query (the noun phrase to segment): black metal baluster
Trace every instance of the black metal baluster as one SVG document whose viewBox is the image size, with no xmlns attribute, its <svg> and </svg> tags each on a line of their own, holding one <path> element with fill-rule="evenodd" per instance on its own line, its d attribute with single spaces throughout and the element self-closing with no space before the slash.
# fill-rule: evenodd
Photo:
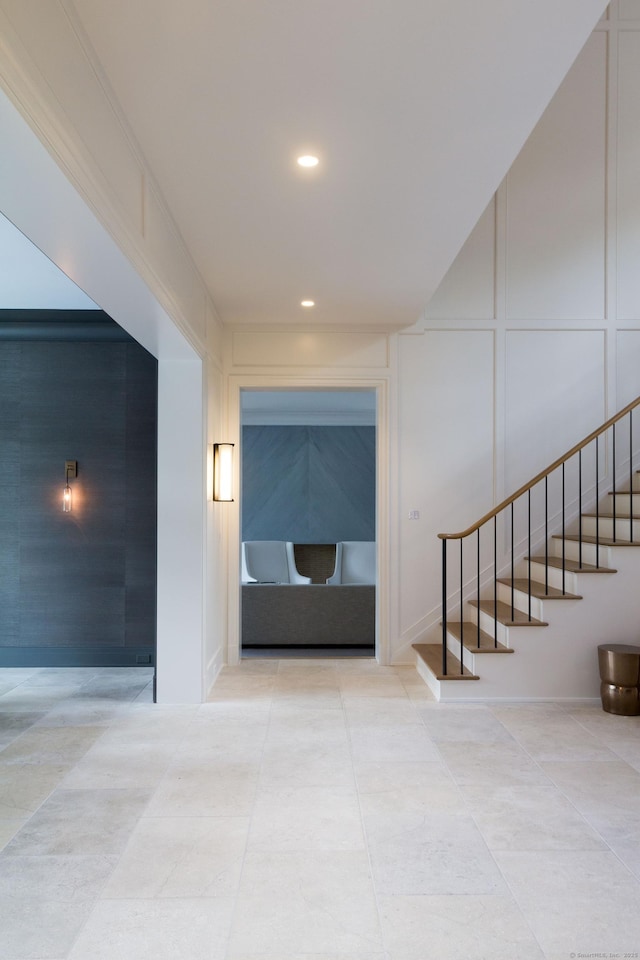
<svg viewBox="0 0 640 960">
<path fill-rule="evenodd" d="M 545 476 L 545 592 L 548 593 L 549 587 L 549 552 L 548 529 L 548 476 Z"/>
<path fill-rule="evenodd" d="M 447 676 L 447 540 L 443 538 L 442 545 L 442 641 L 442 672 L 443 676 Z"/>
<path fill-rule="evenodd" d="M 478 604 L 480 603 L 480 559 L 480 528 L 478 528 L 477 533 L 477 590 Z M 481 638 L 480 615 L 479 607 L 478 605 L 477 627 L 477 648 L 480 649 L 481 643 L 480 636 Z"/>
<path fill-rule="evenodd" d="M 496 649 L 498 645 L 497 636 L 498 631 L 497 628 L 498 621 L 497 614 L 497 516 L 494 516 L 494 646 Z"/>
<path fill-rule="evenodd" d="M 629 512 L 630 516 L 630 541 L 633 541 L 633 516 L 634 512 L 633 505 L 633 446 L 632 423 L 632 410 L 629 413 L 629 477 L 630 495 L 630 508 Z"/>
<path fill-rule="evenodd" d="M 595 440 L 596 458 L 596 481 L 595 485 L 596 499 L 596 567 L 599 568 L 599 546 L 600 548 L 599 539 L 599 439 L 597 436 Z"/>
<path fill-rule="evenodd" d="M 613 541 L 616 542 L 617 519 L 616 498 L 616 425 L 614 422 L 613 427 L 612 452 L 613 463 L 612 468 L 613 500 Z"/>
<path fill-rule="evenodd" d="M 514 505 L 512 501 L 511 506 L 511 620 L 514 621 L 514 609 L 515 605 L 514 600 L 514 529 Z"/>
<path fill-rule="evenodd" d="M 582 449 L 579 452 L 579 568 L 582 569 L 583 561 L 583 549 L 582 526 L 583 521 L 582 518 Z"/>
<path fill-rule="evenodd" d="M 562 593 L 565 594 L 566 590 L 566 571 L 565 567 L 566 563 L 566 550 L 565 527 L 565 464 L 563 461 L 562 466 Z"/>
<path fill-rule="evenodd" d="M 461 627 L 460 650 L 460 674 L 462 675 L 464 671 L 463 658 L 463 635 L 464 613 L 463 606 L 464 602 L 463 595 L 463 540 L 461 537 L 460 542 L 460 615 Z M 478 609 L 478 619 L 480 614 L 479 607 Z"/>
<path fill-rule="evenodd" d="M 529 559 L 528 570 L 528 618 L 530 622 L 532 618 L 531 578 L 531 489 L 529 489 L 528 494 L 528 555 Z"/>
</svg>

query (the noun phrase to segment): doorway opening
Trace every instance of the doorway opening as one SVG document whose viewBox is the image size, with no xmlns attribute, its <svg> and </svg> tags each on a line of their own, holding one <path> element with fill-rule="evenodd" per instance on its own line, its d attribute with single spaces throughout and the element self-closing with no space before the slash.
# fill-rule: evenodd
<svg viewBox="0 0 640 960">
<path fill-rule="evenodd" d="M 294 389 L 286 390 L 244 389 L 240 390 L 241 466 L 240 556 L 241 560 L 241 657 L 376 656 L 376 522 L 376 390 Z"/>
</svg>

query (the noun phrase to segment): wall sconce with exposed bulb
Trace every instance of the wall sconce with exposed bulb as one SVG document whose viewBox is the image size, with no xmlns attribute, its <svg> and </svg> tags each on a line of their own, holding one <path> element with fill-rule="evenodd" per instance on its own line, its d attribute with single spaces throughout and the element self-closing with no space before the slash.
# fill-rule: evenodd
<svg viewBox="0 0 640 960">
<path fill-rule="evenodd" d="M 65 463 L 65 486 L 63 490 L 63 499 L 62 508 L 63 512 L 68 513 L 72 511 L 72 489 L 69 483 L 69 478 L 77 478 L 77 461 L 73 460 L 67 460 Z"/>
<path fill-rule="evenodd" d="M 216 501 L 233 502 L 233 455 L 234 443 L 214 443 L 213 448 L 212 479 L 212 499 Z"/>
</svg>

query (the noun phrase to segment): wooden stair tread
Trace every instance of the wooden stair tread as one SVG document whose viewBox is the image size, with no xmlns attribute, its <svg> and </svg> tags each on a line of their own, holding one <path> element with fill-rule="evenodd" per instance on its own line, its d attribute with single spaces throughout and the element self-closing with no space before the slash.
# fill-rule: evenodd
<svg viewBox="0 0 640 960">
<path fill-rule="evenodd" d="M 484 600 L 479 602 L 476 600 L 469 601 L 471 606 L 477 607 L 483 612 L 493 617 L 496 617 L 499 622 L 506 626 L 548 626 L 547 622 L 541 621 L 534 618 L 529 619 L 528 614 L 514 608 L 512 619 L 512 609 L 510 604 L 497 601 L 497 609 L 493 600 Z"/>
<path fill-rule="evenodd" d="M 569 572 L 584 573 L 615 573 L 618 571 L 612 568 L 599 567 L 589 564 L 583 563 L 581 567 L 579 562 L 565 557 L 564 565 L 564 569 Z M 535 557 L 525 558 L 532 562 L 544 565 L 545 561 L 550 566 L 559 569 L 563 569 L 563 562 L 561 557 L 549 557 L 547 558 L 543 557 Z"/>
<path fill-rule="evenodd" d="M 564 539 L 574 542 L 579 542 L 581 539 L 583 543 L 594 544 L 599 543 L 600 546 L 624 546 L 631 547 L 640 546 L 640 541 L 630 541 L 618 539 L 614 541 L 613 539 L 601 537 L 597 539 L 592 536 L 584 535 L 580 538 L 579 534 L 565 534 Z M 562 534 L 553 534 L 552 539 L 563 539 Z"/>
<path fill-rule="evenodd" d="M 478 630 L 476 624 L 470 621 L 465 623 L 455 622 L 451 623 L 447 621 L 447 631 L 459 641 L 463 636 L 463 643 L 464 647 L 475 654 L 513 653 L 512 649 L 508 648 L 501 644 L 496 644 L 493 636 L 484 631 L 480 630 L 480 647 L 478 647 Z"/>
<path fill-rule="evenodd" d="M 462 674 L 460 661 L 447 649 L 447 675 L 442 673 L 442 644 L 413 644 L 412 647 L 439 681 L 448 680 L 477 680 L 480 678 L 472 673 L 464 666 Z"/>
<path fill-rule="evenodd" d="M 537 599 L 556 599 L 561 600 L 572 599 L 584 599 L 580 596 L 565 592 L 563 593 L 561 589 L 551 586 L 545 592 L 545 584 L 532 580 L 530 581 L 526 578 L 515 578 L 513 581 L 514 588 L 520 592 L 529 593 L 529 585 L 531 588 L 531 596 Z M 497 582 L 510 587 L 512 582 L 510 578 L 498 578 Z"/>
</svg>

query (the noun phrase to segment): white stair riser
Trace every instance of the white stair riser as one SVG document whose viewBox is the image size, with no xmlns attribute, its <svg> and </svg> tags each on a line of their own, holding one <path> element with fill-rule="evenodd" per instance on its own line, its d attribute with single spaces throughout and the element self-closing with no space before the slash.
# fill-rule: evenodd
<svg viewBox="0 0 640 960">
<path fill-rule="evenodd" d="M 616 516 L 627 516 L 631 513 L 640 517 L 640 491 L 630 498 L 628 493 L 618 493 L 615 497 L 615 512 Z M 610 494 L 603 503 L 604 512 L 610 514 L 614 514 L 614 497 Z"/>
<path fill-rule="evenodd" d="M 459 639 L 447 632 L 447 648 L 458 660 L 462 659 L 463 664 L 472 674 L 478 674 L 483 662 L 486 657 L 492 655 L 484 653 L 476 655 L 473 650 L 462 646 Z M 499 624 L 499 628 L 504 632 L 505 636 L 501 642 L 503 646 L 507 646 L 506 639 L 507 629 Z M 470 622 L 470 616 L 466 619 Z"/>
<path fill-rule="evenodd" d="M 475 673 L 476 669 L 475 657 L 472 651 L 468 650 L 467 648 L 463 648 L 458 638 L 447 632 L 447 648 L 458 660 L 462 659 L 463 664 L 470 672 Z"/>
<path fill-rule="evenodd" d="M 509 646 L 508 635 L 508 628 L 498 621 L 497 625 L 494 617 L 484 612 L 479 611 L 477 607 L 469 606 L 466 615 L 467 620 L 477 624 L 478 613 L 480 616 L 480 623 L 481 629 L 492 637 L 496 637 L 496 626 L 497 628 L 497 641 L 504 646 Z"/>
<path fill-rule="evenodd" d="M 516 609 L 527 614 L 529 613 L 529 597 L 527 592 L 513 589 L 513 604 Z M 510 585 L 502 584 L 498 584 L 498 600 L 510 606 L 512 603 L 512 591 Z M 542 601 L 535 597 L 531 597 L 531 616 L 536 619 L 543 619 L 542 606 Z"/>
<path fill-rule="evenodd" d="M 532 579 L 544 584 L 548 582 L 548 586 L 563 590 L 563 571 L 557 567 L 548 566 L 548 580 L 545 582 L 545 567 L 544 563 L 531 562 L 531 571 Z M 565 571 L 564 591 L 571 593 L 579 593 L 577 575 L 571 572 Z M 527 576 L 527 571 L 524 571 L 523 576 Z"/>
<path fill-rule="evenodd" d="M 584 536 L 596 536 L 597 529 L 601 538 L 612 539 L 614 534 L 614 518 L 600 515 L 599 520 L 595 517 L 583 517 L 582 524 L 582 531 Z M 615 534 L 617 539 L 630 541 L 632 538 L 635 542 L 640 539 L 640 521 L 621 518 L 617 518 L 615 522 Z"/>
<path fill-rule="evenodd" d="M 582 562 L 592 565 L 596 565 L 596 544 L 582 543 Z M 577 541 L 569 540 L 565 540 L 565 557 L 577 561 L 580 559 L 580 547 Z M 599 565 L 606 567 L 616 566 L 612 562 L 610 548 L 601 546 L 599 548 Z M 550 543 L 550 552 L 557 557 L 562 557 L 562 539 L 553 538 Z"/>
</svg>

